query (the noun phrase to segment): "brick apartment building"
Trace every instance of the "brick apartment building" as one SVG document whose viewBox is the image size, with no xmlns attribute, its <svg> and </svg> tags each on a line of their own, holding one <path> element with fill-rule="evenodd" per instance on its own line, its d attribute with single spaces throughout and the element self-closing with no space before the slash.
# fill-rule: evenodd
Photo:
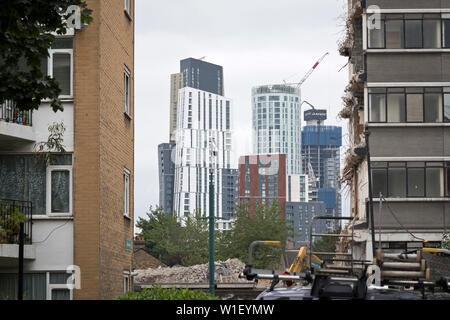
<svg viewBox="0 0 450 320">
<path fill-rule="evenodd" d="M 38 111 L 18 113 L 11 102 L 6 103 L 0 107 L 0 203 L 3 209 L 2 214 L 11 214 L 11 208 L 17 208 L 27 215 L 25 257 L 25 292 L 27 299 L 47 300 L 60 299 L 111 299 L 130 289 L 132 285 L 133 232 L 134 126 L 134 0 L 87 0 L 87 7 L 92 9 L 93 23 L 63 36 L 58 36 L 51 49 L 47 65 L 48 74 L 57 80 L 62 88 L 63 112 L 54 113 L 48 102 L 43 101 Z M 17 246 L 12 239 L 0 238 L 0 299 L 17 297 Z M 48 140 L 48 125 L 63 122 L 66 129 L 63 138 L 66 153 L 55 154 L 50 165 L 35 164 L 33 151 L 36 143 Z M 66 268 L 80 268 L 81 289 L 72 289 L 66 286 L 69 275 Z"/>
<path fill-rule="evenodd" d="M 267 155 L 249 155 L 240 157 L 239 162 L 238 197 L 238 205 L 248 204 L 250 213 L 256 205 L 271 205 L 275 200 L 278 204 L 280 215 L 284 217 L 286 200 L 286 154 L 269 154 Z"/>
</svg>

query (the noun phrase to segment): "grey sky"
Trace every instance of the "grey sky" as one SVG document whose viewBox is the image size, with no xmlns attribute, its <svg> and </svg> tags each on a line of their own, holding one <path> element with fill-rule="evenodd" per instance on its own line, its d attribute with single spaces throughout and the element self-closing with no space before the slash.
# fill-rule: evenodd
<svg viewBox="0 0 450 320">
<path fill-rule="evenodd" d="M 337 43 L 343 32 L 343 21 L 341 17 L 345 10 L 345 0 L 174 0 L 158 1 L 136 0 L 135 122 L 136 126 L 135 163 L 135 217 L 144 216 L 150 205 L 158 205 L 159 194 L 157 144 L 169 141 L 169 75 L 179 71 L 179 60 L 190 57 L 199 58 L 206 56 L 206 61 L 221 65 L 224 69 L 225 96 L 233 100 L 233 123 L 236 134 L 242 142 L 236 147 L 235 156 L 251 153 L 250 143 L 251 135 L 251 88 L 256 85 L 281 83 L 285 79 L 289 82 L 298 82 L 319 57 L 326 52 L 330 53 L 302 87 L 302 100 L 306 100 L 317 107 L 329 109 L 328 124 L 343 125 L 344 143 L 348 142 L 346 121 L 336 119 L 341 107 L 341 96 L 348 80 L 347 67 L 338 72 L 348 61 L 337 53 Z M 347 215 L 347 202 L 344 198 L 343 214 Z"/>
</svg>

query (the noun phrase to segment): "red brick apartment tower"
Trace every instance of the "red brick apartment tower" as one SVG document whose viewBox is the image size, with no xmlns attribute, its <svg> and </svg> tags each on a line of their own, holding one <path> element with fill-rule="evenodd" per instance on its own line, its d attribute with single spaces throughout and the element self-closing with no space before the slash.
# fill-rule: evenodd
<svg viewBox="0 0 450 320">
<path fill-rule="evenodd" d="M 267 155 L 249 155 L 240 157 L 239 164 L 239 205 L 245 203 L 249 203 L 250 213 L 257 202 L 260 206 L 264 203 L 269 204 L 271 199 L 278 202 L 280 217 L 284 217 L 285 213 L 286 193 L 286 154 L 269 154 Z"/>
<path fill-rule="evenodd" d="M 93 22 L 75 34 L 74 62 L 74 246 L 74 264 L 81 268 L 81 290 L 74 290 L 74 299 L 112 299 L 131 287 L 133 223 L 134 140 L 134 0 L 87 0 L 88 8 L 92 9 Z"/>
</svg>

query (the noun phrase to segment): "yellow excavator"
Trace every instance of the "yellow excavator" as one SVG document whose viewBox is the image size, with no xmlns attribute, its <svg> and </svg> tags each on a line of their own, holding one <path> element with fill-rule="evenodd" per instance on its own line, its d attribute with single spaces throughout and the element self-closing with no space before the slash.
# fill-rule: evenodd
<svg viewBox="0 0 450 320">
<path fill-rule="evenodd" d="M 307 254 L 307 248 L 308 247 L 304 246 L 299 249 L 299 250 L 295 259 L 289 269 L 289 273 L 293 272 L 297 273 L 301 272 L 304 267 L 311 268 L 311 264 L 315 267 L 317 268 L 321 266 L 323 262 L 321 259 L 316 256 L 317 255 L 312 254 L 312 262 L 309 261 L 309 257 Z"/>
</svg>

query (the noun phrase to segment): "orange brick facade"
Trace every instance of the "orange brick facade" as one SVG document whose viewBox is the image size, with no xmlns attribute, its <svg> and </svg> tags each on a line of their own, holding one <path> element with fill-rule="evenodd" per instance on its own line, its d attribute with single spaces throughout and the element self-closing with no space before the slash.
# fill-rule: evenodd
<svg viewBox="0 0 450 320">
<path fill-rule="evenodd" d="M 124 289 L 123 276 L 124 271 L 132 272 L 132 250 L 126 250 L 126 238 L 132 242 L 133 234 L 134 129 L 134 1 L 131 1 L 130 18 L 124 13 L 124 0 L 88 0 L 87 5 L 93 12 L 93 22 L 81 30 L 76 32 L 74 52 L 74 264 L 81 268 L 81 290 L 74 290 L 74 299 L 110 299 L 122 294 Z M 124 169 L 130 170 L 130 219 L 124 216 Z M 124 73 L 125 65 L 130 72 L 130 111 L 128 117 L 124 112 Z"/>
<path fill-rule="evenodd" d="M 286 193 L 286 154 L 269 154 L 267 155 L 252 155 L 240 157 L 239 164 L 238 202 L 240 206 L 245 203 L 248 203 L 250 212 L 253 212 L 255 205 L 261 206 L 264 200 L 266 204 L 273 200 L 278 202 L 280 217 L 284 217 L 285 213 Z M 276 189 L 276 194 L 270 196 L 268 191 Z M 259 189 L 262 183 L 266 186 L 265 191 Z M 246 166 L 246 161 L 248 165 L 248 173 Z M 270 175 L 272 183 L 268 180 Z"/>
</svg>

